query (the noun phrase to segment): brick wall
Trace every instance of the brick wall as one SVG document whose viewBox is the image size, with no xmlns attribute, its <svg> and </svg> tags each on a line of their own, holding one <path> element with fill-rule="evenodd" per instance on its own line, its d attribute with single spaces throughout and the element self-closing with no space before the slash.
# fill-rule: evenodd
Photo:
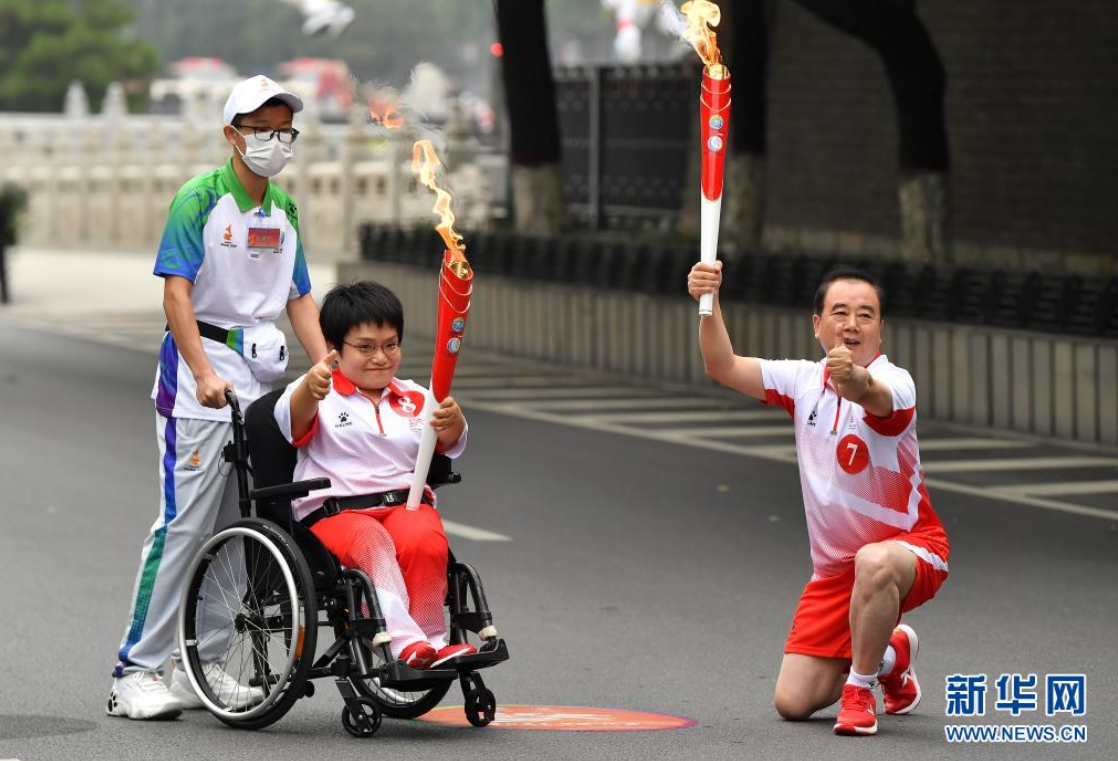
<svg viewBox="0 0 1118 761">
<path fill-rule="evenodd" d="M 1118 256 L 1118 5 L 1104 0 L 1029 0 L 948 1 L 920 3 L 920 12 L 938 48 L 949 78 L 946 107 L 952 163 L 953 235 L 959 249 L 1063 252 Z M 898 228 L 896 120 L 891 96 L 879 60 L 864 44 L 828 26 L 792 2 L 776 2 L 770 64 L 767 223 L 770 227 L 824 230 L 896 239 Z"/>
</svg>

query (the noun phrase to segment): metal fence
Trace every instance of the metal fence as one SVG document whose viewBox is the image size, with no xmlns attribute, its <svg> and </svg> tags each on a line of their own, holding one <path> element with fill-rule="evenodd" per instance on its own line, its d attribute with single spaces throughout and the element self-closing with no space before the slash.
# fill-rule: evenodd
<svg viewBox="0 0 1118 761">
<path fill-rule="evenodd" d="M 593 229 L 604 227 L 650 226 L 672 229 L 681 209 L 690 151 L 698 149 L 692 132 L 697 115 L 699 68 L 691 63 L 638 66 L 603 66 L 559 68 L 555 70 L 556 95 L 561 132 L 566 199 L 573 218 Z"/>
</svg>

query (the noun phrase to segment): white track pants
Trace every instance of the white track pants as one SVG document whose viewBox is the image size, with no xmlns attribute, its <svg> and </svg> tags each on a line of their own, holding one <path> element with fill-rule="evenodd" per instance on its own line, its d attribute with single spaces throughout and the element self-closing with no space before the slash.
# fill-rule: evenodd
<svg viewBox="0 0 1118 761">
<path fill-rule="evenodd" d="M 190 561 L 204 542 L 217 530 L 240 518 L 237 502 L 236 478 L 230 465 L 222 460 L 222 450 L 232 437 L 232 426 L 229 422 L 168 418 L 157 414 L 157 436 L 160 458 L 159 474 L 161 495 L 159 513 L 144 541 L 128 623 L 118 654 L 117 675 L 141 670 L 160 671 L 176 646 L 178 608 Z"/>
</svg>

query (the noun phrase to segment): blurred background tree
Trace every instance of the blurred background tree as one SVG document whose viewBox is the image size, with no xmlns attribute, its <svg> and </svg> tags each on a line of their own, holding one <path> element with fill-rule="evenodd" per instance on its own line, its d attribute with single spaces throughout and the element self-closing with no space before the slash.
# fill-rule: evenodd
<svg viewBox="0 0 1118 761">
<path fill-rule="evenodd" d="M 132 108 L 139 109 L 146 100 L 147 79 L 160 69 L 159 56 L 150 44 L 135 39 L 130 26 L 136 14 L 124 0 L 0 0 L 0 110 L 57 112 L 61 110 L 69 82 L 81 80 L 95 107 L 100 102 L 110 82 L 123 82 Z"/>
</svg>

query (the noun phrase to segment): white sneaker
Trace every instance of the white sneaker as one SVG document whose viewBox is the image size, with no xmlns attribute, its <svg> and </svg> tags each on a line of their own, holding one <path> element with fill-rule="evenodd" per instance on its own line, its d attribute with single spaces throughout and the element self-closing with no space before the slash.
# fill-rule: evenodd
<svg viewBox="0 0 1118 761">
<path fill-rule="evenodd" d="M 107 714 L 111 716 L 120 716 L 139 720 L 176 718 L 182 711 L 183 707 L 179 700 L 173 696 L 157 673 L 149 671 L 138 671 L 114 679 L 107 706 Z"/>
<path fill-rule="evenodd" d="M 220 700 L 231 710 L 237 711 L 252 707 L 264 699 L 264 693 L 261 688 L 244 685 L 225 672 L 217 662 L 204 665 L 203 669 L 206 679 Z M 185 670 L 176 668 L 172 676 L 170 694 L 180 701 L 183 708 L 188 710 L 205 708 L 204 704 L 193 689 Z"/>
</svg>

